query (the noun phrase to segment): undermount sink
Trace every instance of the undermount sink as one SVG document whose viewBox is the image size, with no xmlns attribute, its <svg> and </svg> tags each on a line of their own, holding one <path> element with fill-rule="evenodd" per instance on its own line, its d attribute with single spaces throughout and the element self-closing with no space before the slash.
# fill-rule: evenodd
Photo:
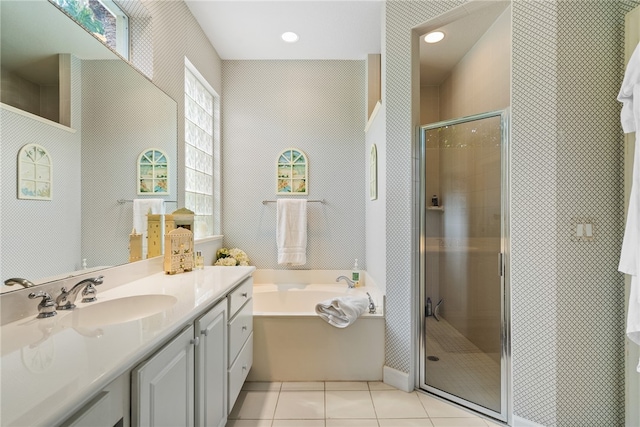
<svg viewBox="0 0 640 427">
<path fill-rule="evenodd" d="M 82 306 L 78 306 L 73 310 L 72 314 L 65 319 L 69 322 L 71 326 L 77 326 L 89 328 L 121 323 L 146 318 L 166 310 L 174 306 L 178 299 L 173 296 L 157 294 L 139 295 L 114 299 L 101 302 L 99 301 Z"/>
</svg>

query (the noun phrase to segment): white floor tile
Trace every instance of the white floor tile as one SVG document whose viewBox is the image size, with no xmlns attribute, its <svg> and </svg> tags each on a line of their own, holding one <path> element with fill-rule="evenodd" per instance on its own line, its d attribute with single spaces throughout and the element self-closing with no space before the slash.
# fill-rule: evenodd
<svg viewBox="0 0 640 427">
<path fill-rule="evenodd" d="M 245 382 L 243 385 L 242 390 L 261 391 L 280 391 L 282 383 L 280 382 Z"/>
<path fill-rule="evenodd" d="M 326 427 L 379 427 L 377 420 L 373 419 L 326 419 Z"/>
<path fill-rule="evenodd" d="M 378 419 L 379 427 L 433 427 L 433 425 L 429 419 L 425 418 L 426 419 Z"/>
<path fill-rule="evenodd" d="M 325 391 L 326 401 L 326 418 L 343 418 L 366 419 L 375 419 L 376 415 L 370 393 L 369 391 Z"/>
<path fill-rule="evenodd" d="M 317 391 L 324 390 L 324 382 L 283 382 L 281 389 L 283 391 Z"/>
<path fill-rule="evenodd" d="M 478 417 L 474 414 L 464 410 L 454 405 L 423 393 L 417 393 L 417 394 L 429 417 L 434 418 L 455 418 Z"/>
<path fill-rule="evenodd" d="M 280 393 L 275 413 L 275 419 L 325 419 L 324 391 L 285 391 Z"/>
<path fill-rule="evenodd" d="M 470 418 L 431 418 L 434 427 L 487 427 L 487 425 L 483 419 L 477 417 L 475 418 Z"/>
<path fill-rule="evenodd" d="M 325 382 L 325 390 L 330 391 L 328 390 L 336 391 L 334 390 L 351 391 L 368 391 L 369 389 L 367 382 L 362 381 L 358 382 L 344 381 L 339 381 L 335 382 Z"/>
<path fill-rule="evenodd" d="M 504 427 L 505 425 L 506 424 L 501 424 L 497 421 L 487 420 L 489 419 L 484 419 L 485 423 L 490 427 Z"/>
<path fill-rule="evenodd" d="M 272 426 L 273 427 L 325 427 L 325 420 L 274 420 Z"/>
<path fill-rule="evenodd" d="M 272 423 L 272 420 L 229 420 L 225 427 L 271 427 Z"/>
<path fill-rule="evenodd" d="M 368 382 L 369 389 L 372 391 L 391 390 L 396 390 L 394 387 L 387 384 L 383 382 Z"/>
<path fill-rule="evenodd" d="M 241 391 L 228 419 L 273 419 L 279 394 L 278 392 L 270 391 Z"/>
<path fill-rule="evenodd" d="M 423 407 L 415 392 L 407 393 L 400 390 L 392 390 L 388 391 L 372 391 L 371 396 L 373 399 L 373 405 L 379 418 L 427 418 L 427 414 Z"/>
</svg>

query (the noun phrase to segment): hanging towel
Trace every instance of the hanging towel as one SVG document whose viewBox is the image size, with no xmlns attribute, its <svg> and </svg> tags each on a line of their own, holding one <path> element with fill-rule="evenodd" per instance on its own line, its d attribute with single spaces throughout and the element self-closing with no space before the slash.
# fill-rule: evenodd
<svg viewBox="0 0 640 427">
<path fill-rule="evenodd" d="M 278 264 L 301 265 L 306 264 L 307 230 L 307 201 L 304 199 L 277 199 L 277 224 L 276 228 L 278 253 Z"/>
<path fill-rule="evenodd" d="M 621 114 L 621 122 L 624 133 L 636 132 L 636 144 L 634 156 L 634 168 L 632 174 L 631 191 L 619 267 L 619 271 L 631 275 L 631 283 L 626 332 L 629 339 L 640 346 L 640 212 L 640 149 L 638 145 L 637 131 L 640 130 L 640 44 L 635 49 L 629 61 L 618 97 L 619 101 L 623 103 Z M 640 373 L 640 362 L 638 368 Z"/>
<path fill-rule="evenodd" d="M 320 317 L 331 325 L 340 328 L 344 328 L 355 322 L 359 316 L 367 311 L 369 303 L 368 298 L 364 296 L 352 296 L 348 295 L 327 300 L 321 302 L 316 305 L 315 310 Z"/>
<path fill-rule="evenodd" d="M 147 213 L 158 214 L 164 214 L 164 199 L 133 199 L 133 227 L 138 234 L 142 234 L 142 255 L 143 259 L 147 258 Z"/>
</svg>

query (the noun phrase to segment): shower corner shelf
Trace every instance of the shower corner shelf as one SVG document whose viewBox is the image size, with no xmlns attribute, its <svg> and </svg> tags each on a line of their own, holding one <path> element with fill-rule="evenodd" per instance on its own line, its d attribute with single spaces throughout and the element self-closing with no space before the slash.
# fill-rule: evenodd
<svg viewBox="0 0 640 427">
<path fill-rule="evenodd" d="M 428 205 L 427 210 L 442 211 L 443 213 L 444 209 L 444 206 L 429 206 Z"/>
</svg>

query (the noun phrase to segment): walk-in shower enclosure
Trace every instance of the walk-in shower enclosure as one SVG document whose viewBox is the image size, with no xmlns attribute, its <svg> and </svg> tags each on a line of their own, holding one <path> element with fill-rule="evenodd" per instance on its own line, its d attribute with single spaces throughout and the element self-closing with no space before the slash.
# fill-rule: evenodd
<svg viewBox="0 0 640 427">
<path fill-rule="evenodd" d="M 510 362 L 507 270 L 508 266 L 508 110 L 502 110 L 421 126 L 420 131 L 420 158 L 421 168 L 420 191 L 420 283 L 421 318 L 420 387 L 428 391 L 503 421 L 507 420 L 509 397 L 509 366 Z"/>
</svg>

